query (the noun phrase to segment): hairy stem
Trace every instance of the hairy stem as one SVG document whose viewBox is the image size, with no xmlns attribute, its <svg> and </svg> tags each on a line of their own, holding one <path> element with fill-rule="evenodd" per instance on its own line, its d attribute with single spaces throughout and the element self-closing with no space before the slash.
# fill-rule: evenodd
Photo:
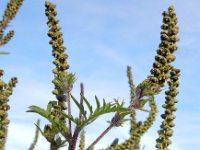
<svg viewBox="0 0 200 150">
<path fill-rule="evenodd" d="M 71 97 L 70 94 L 71 96 L 70 91 L 71 90 L 67 91 L 67 99 L 68 111 L 68 115 L 71 116 L 71 108 L 70 97 Z M 72 136 L 71 124 L 71 120 L 69 118 L 68 121 L 68 128 L 69 128 L 68 132 L 69 136 Z"/>
<path fill-rule="evenodd" d="M 97 139 L 92 142 L 94 143 L 90 144 L 90 146 L 85 150 L 92 150 L 90 149 L 94 148 L 95 145 L 102 139 L 104 135 L 108 133 L 114 126 L 113 124 L 110 124 L 100 135 Z"/>
<path fill-rule="evenodd" d="M 80 105 L 83 106 L 83 102 L 84 90 L 84 86 L 82 82 L 80 85 Z M 79 119 L 82 120 L 83 118 L 81 111 L 80 111 L 79 115 Z"/>
<path fill-rule="evenodd" d="M 77 141 L 79 133 L 80 133 L 81 129 L 80 127 L 76 126 L 75 129 L 72 140 L 69 146 L 68 150 L 74 150 L 76 146 Z M 84 87 L 82 82 L 80 85 L 80 105 L 83 105 L 83 101 L 84 91 Z M 80 111 L 79 115 L 79 119 L 82 119 L 82 114 Z"/>
</svg>

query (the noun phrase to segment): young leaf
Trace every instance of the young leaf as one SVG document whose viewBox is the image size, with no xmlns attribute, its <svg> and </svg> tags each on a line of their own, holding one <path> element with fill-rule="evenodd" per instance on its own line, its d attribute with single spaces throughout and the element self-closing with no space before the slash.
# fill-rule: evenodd
<svg viewBox="0 0 200 150">
<path fill-rule="evenodd" d="M 103 107 L 107 106 L 106 105 L 106 102 L 104 98 L 103 100 Z"/>
<path fill-rule="evenodd" d="M 83 115 L 85 119 L 87 119 L 86 115 L 86 111 L 85 111 L 83 106 L 79 104 L 79 102 L 75 99 L 76 98 L 71 95 L 72 99 L 79 109 Z"/>
<path fill-rule="evenodd" d="M 88 108 L 90 112 L 91 115 L 93 112 L 92 106 L 90 104 L 88 100 L 83 96 L 82 97 Z"/>
<path fill-rule="evenodd" d="M 35 125 L 39 130 L 44 137 L 45 137 L 45 135 L 43 131 L 41 129 L 36 123 Z"/>
<path fill-rule="evenodd" d="M 51 114 L 51 110 L 54 105 L 58 103 L 55 101 L 50 101 L 47 106 L 46 113 L 48 116 Z"/>
<path fill-rule="evenodd" d="M 67 140 L 61 140 L 61 137 L 58 137 L 55 141 L 57 146 L 60 148 L 63 147 L 67 146 L 65 145 L 66 141 Z"/>
<path fill-rule="evenodd" d="M 104 114 L 110 113 L 113 112 L 127 112 L 128 112 L 128 110 L 130 115 L 130 111 L 128 109 L 124 108 L 123 109 L 123 104 L 125 103 L 121 103 L 121 104 L 117 101 L 116 101 L 112 103 L 108 102 L 110 103 L 106 103 L 105 99 L 103 99 L 103 106 L 98 105 L 100 106 L 99 107 L 95 109 L 95 110 L 92 115 L 89 116 L 87 120 L 84 120 L 82 127 L 83 127 L 93 122 L 94 121 L 100 116 Z M 97 96 L 96 98 L 95 98 L 97 102 L 98 100 Z"/>
<path fill-rule="evenodd" d="M 64 114 L 65 117 L 69 119 L 76 124 L 76 125 L 81 126 L 82 124 L 81 120 L 77 117 L 75 118 L 72 116 L 70 116 L 66 114 Z"/>
<path fill-rule="evenodd" d="M 95 94 L 96 105 L 97 103 L 97 109 L 99 109 L 100 108 L 100 104 L 99 100 Z"/>
<path fill-rule="evenodd" d="M 45 119 L 46 117 L 49 121 L 48 116 L 45 110 L 37 106 L 33 106 L 35 105 L 29 107 L 29 110 L 25 111 L 27 112 L 33 112 L 38 114 L 44 117 Z"/>
</svg>

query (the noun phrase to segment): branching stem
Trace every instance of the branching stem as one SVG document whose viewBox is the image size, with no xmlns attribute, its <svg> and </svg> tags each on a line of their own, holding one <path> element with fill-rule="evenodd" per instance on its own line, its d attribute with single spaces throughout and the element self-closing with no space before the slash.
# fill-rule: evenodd
<svg viewBox="0 0 200 150">
<path fill-rule="evenodd" d="M 76 125 L 72 139 L 71 144 L 70 142 L 69 149 L 67 150 L 74 150 L 75 149 L 78 137 L 79 134 L 81 130 L 81 128 Z M 84 91 L 84 86 L 82 82 L 80 85 L 80 105 L 83 105 L 83 101 Z M 82 120 L 83 119 L 82 114 L 80 111 L 79 115 L 79 119 Z"/>
<path fill-rule="evenodd" d="M 86 150 L 92 150 L 97 143 L 102 139 L 104 135 L 108 133 L 114 126 L 115 125 L 111 124 L 100 134 L 100 136 L 95 140 L 94 141 Z"/>
<path fill-rule="evenodd" d="M 80 105 L 83 106 L 83 102 L 84 90 L 84 86 L 82 82 L 80 85 Z M 79 119 L 82 120 L 83 120 L 83 117 L 81 111 L 80 111 L 79 115 Z"/>
</svg>

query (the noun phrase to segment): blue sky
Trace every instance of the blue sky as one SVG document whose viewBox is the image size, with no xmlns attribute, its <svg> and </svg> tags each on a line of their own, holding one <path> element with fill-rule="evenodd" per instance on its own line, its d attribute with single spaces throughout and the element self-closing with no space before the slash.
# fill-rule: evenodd
<svg viewBox="0 0 200 150">
<path fill-rule="evenodd" d="M 162 18 L 161 13 L 171 5 L 174 5 L 179 22 L 180 31 L 179 35 L 180 41 L 178 44 L 179 48 L 176 54 L 177 59 L 174 65 L 181 70 L 179 102 L 177 105 L 178 109 L 175 122 L 176 126 L 174 129 L 173 144 L 169 147 L 173 150 L 196 150 L 200 145 L 200 120 L 198 119 L 200 115 L 200 104 L 198 92 L 200 80 L 199 76 L 200 68 L 199 64 L 200 52 L 200 42 L 199 38 L 200 28 L 200 11 L 199 9 L 200 1 L 196 0 L 185 1 L 177 0 L 160 1 L 160 0 L 143 1 L 129 0 L 100 0 L 89 0 L 85 1 L 77 0 L 70 1 L 62 0 L 51 0 L 57 4 L 57 8 L 58 16 L 64 37 L 68 55 L 69 55 L 70 71 L 76 73 L 77 79 L 73 92 L 77 98 L 79 94 L 79 86 L 80 82 L 84 82 L 85 88 L 85 96 L 93 103 L 95 95 L 108 101 L 112 101 L 115 98 L 129 102 L 129 91 L 126 74 L 126 66 L 131 64 L 133 73 L 135 84 L 139 83 L 149 75 L 149 71 L 152 65 L 156 51 L 160 42 L 160 27 L 162 23 Z M 45 107 L 49 100 L 53 100 L 54 96 L 51 93 L 53 86 L 51 82 L 53 78 L 51 71 L 54 67 L 52 63 L 51 47 L 48 43 L 50 39 L 47 36 L 48 29 L 46 23 L 47 19 L 44 13 L 44 1 L 26 0 L 20 10 L 16 17 L 11 23 L 9 29 L 15 29 L 15 36 L 8 44 L 0 49 L 11 52 L 11 54 L 6 56 L 1 56 L 1 68 L 5 70 L 4 80 L 8 81 L 11 76 L 17 76 L 19 81 L 9 102 L 11 109 L 9 112 L 10 123 L 6 150 L 27 150 L 34 136 L 35 128 L 34 124 L 39 117 L 38 115 L 25 112 L 31 104 Z M 160 109 L 156 121 L 153 126 L 142 138 L 141 144 L 145 146 L 145 150 L 153 150 L 157 136 L 157 131 L 161 122 L 160 115 L 164 110 L 160 107 L 164 101 L 164 97 L 162 94 L 156 97 L 158 106 Z M 102 132 L 107 125 L 106 120 L 110 119 L 113 115 L 107 115 L 102 117 L 86 128 L 86 143 L 88 144 L 97 136 Z M 128 123 L 121 128 L 114 129 L 107 135 L 102 140 L 95 148 L 96 149 L 105 147 L 110 144 L 112 138 L 119 137 L 121 142 L 128 137 L 129 125 Z M 41 135 L 36 150 L 48 149 L 49 145 Z M 1 1 L 0 8 L 1 15 L 7 3 L 7 1 Z M 145 119 L 145 114 L 139 113 L 139 119 Z M 42 125 L 46 124 L 46 120 L 42 119 Z M 73 107 L 74 114 L 77 114 L 76 108 Z"/>
</svg>

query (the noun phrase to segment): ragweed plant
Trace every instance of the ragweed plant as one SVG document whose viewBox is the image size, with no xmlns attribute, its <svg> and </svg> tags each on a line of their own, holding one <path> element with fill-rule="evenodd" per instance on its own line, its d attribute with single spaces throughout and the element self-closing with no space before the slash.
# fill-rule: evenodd
<svg viewBox="0 0 200 150">
<path fill-rule="evenodd" d="M 0 22 L 0 47 L 4 45 L 9 42 L 14 35 L 14 31 L 12 30 L 11 30 L 6 34 L 5 35 L 5 30 L 8 26 L 10 22 L 16 15 L 24 0 L 10 0 L 8 3 L 3 15 L 2 20 Z M 0 53 L 4 53 L 4 54 L 7 52 L 0 52 Z"/>
<path fill-rule="evenodd" d="M 54 75 L 54 79 L 53 81 L 55 88 L 52 93 L 56 96 L 57 101 L 50 101 L 46 109 L 35 106 L 30 106 L 28 112 L 33 112 L 42 116 L 48 120 L 50 124 L 45 125 L 44 130 L 39 129 L 42 134 L 50 144 L 50 150 L 56 150 L 64 146 L 66 142 L 69 150 L 74 150 L 80 133 L 82 133 L 80 139 L 79 149 L 93 150 L 98 142 L 113 128 L 122 126 L 125 121 L 131 121 L 130 133 L 130 137 L 122 143 L 118 143 L 118 140 L 114 140 L 110 147 L 106 148 L 108 150 L 140 150 L 140 140 L 141 138 L 153 124 L 156 118 L 157 108 L 154 96 L 162 91 L 166 81 L 168 81 L 170 90 L 166 92 L 166 103 L 162 106 L 168 110 L 161 116 L 164 120 L 159 131 L 159 138 L 156 147 L 160 150 L 166 149 L 169 144 L 169 137 L 173 134 L 171 127 L 174 125 L 172 121 L 174 118 L 172 113 L 175 108 L 174 106 L 175 100 L 173 96 L 177 96 L 176 84 L 178 80 L 176 73 L 180 72 L 173 67 L 172 63 L 175 59 L 174 52 L 178 49 L 175 43 L 179 40 L 176 35 L 178 32 L 177 21 L 173 6 L 170 6 L 168 10 L 163 12 L 163 22 L 161 34 L 161 42 L 157 51 L 157 55 L 155 57 L 155 61 L 148 77 L 135 87 L 130 66 L 127 67 L 127 73 L 130 90 L 130 104 L 128 107 L 124 107 L 124 102 L 120 103 L 115 98 L 113 102 L 107 103 L 103 98 L 103 105 L 100 101 L 97 96 L 95 96 L 96 108 L 91 105 L 89 100 L 85 98 L 83 85 L 81 82 L 80 91 L 80 98 L 79 102 L 71 93 L 76 79 L 75 74 L 68 73 L 69 65 L 66 60 L 68 56 L 65 52 L 66 49 L 63 45 L 64 41 L 62 37 L 62 32 L 60 32 L 61 27 L 57 25 L 59 21 L 56 17 L 57 13 L 55 10 L 56 5 L 50 2 L 45 2 L 46 9 L 45 13 L 48 19 L 47 26 L 48 24 L 49 30 L 48 35 L 51 39 L 50 43 L 53 49 L 51 54 L 56 58 L 53 62 L 56 67 L 53 71 Z M 92 123 L 100 116 L 111 112 L 115 114 L 109 122 L 108 120 L 109 126 L 85 149 L 85 137 L 83 130 L 86 126 Z M 145 121 L 136 121 L 136 110 L 140 110 L 149 114 Z M 71 102 L 74 102 L 80 112 L 78 118 L 71 114 Z M 144 106 L 149 103 L 150 110 L 144 109 Z M 76 125 L 73 131 L 72 123 Z M 131 117 L 127 118 L 128 114 Z"/>
<path fill-rule="evenodd" d="M 26 111 L 36 113 L 45 118 L 48 122 L 43 129 L 39 127 L 39 120 L 36 125 L 36 133 L 32 144 L 30 145 L 29 150 L 33 150 L 38 140 L 39 132 L 49 142 L 50 150 L 57 150 L 62 147 L 66 147 L 70 150 L 75 150 L 79 138 L 79 150 L 91 150 L 95 149 L 95 145 L 113 128 L 121 127 L 126 121 L 130 121 L 130 127 L 129 138 L 120 143 L 118 138 L 114 137 L 110 145 L 105 150 L 139 150 L 141 138 L 153 124 L 155 120 L 157 112 L 157 108 L 155 96 L 161 92 L 166 85 L 165 83 L 168 83 L 169 90 L 165 92 L 166 96 L 166 100 L 162 107 L 166 110 L 161 116 L 163 120 L 158 133 L 159 137 L 156 141 L 156 148 L 159 150 L 169 150 L 169 145 L 173 142 L 169 139 L 173 134 L 174 121 L 175 117 L 174 113 L 177 109 L 175 105 L 177 102 L 176 97 L 178 93 L 177 87 L 179 86 L 179 82 L 180 70 L 175 68 L 172 64 L 176 57 L 175 57 L 174 53 L 177 49 L 176 42 L 180 39 L 177 37 L 178 31 L 176 14 L 173 6 L 170 6 L 167 11 L 163 11 L 163 24 L 161 27 L 162 30 L 160 34 L 161 41 L 149 76 L 136 86 L 134 84 L 130 65 L 127 68 L 128 83 L 130 88 L 130 104 L 127 106 L 124 105 L 124 101 L 120 102 L 115 98 L 112 102 L 108 102 L 104 99 L 100 100 L 96 95 L 94 99 L 97 105 L 93 106 L 84 94 L 84 87 L 83 83 L 80 83 L 80 92 L 79 101 L 72 93 L 73 87 L 76 80 L 75 74 L 68 71 L 70 66 L 67 61 L 68 57 L 64 43 L 63 34 L 57 18 L 56 5 L 47 1 L 45 3 L 45 14 L 48 20 L 47 23 L 49 30 L 47 35 L 51 38 L 49 43 L 52 47 L 52 55 L 54 58 L 53 63 L 56 67 L 52 70 L 54 77 L 52 81 L 54 85 L 52 92 L 55 96 L 55 100 L 50 100 L 45 109 L 33 105 Z M 14 76 L 7 84 L 2 80 L 0 79 L 0 150 L 3 150 L 6 142 L 7 130 L 9 122 L 7 111 L 9 110 L 8 98 L 12 93 L 18 79 Z M 9 23 L 15 16 L 18 10 L 22 4 L 24 0 L 10 0 L 4 12 L 3 18 L 0 22 L 0 47 L 8 43 L 14 35 L 14 31 L 10 30 L 5 34 L 4 32 Z M 101 116 L 110 113 L 114 113 L 114 116 L 111 118 L 107 127 L 99 136 L 86 147 L 85 140 L 85 127 L 92 123 Z M 145 121 L 140 121 L 136 119 L 137 111 L 138 110 L 149 114 Z M 71 103 L 74 103 L 79 112 L 78 116 L 73 115 L 71 111 Z M 4 71 L 0 69 L 0 78 L 4 75 Z M 1 51 L 0 54 L 8 54 L 8 52 Z M 147 103 L 149 105 L 149 109 L 144 108 Z"/>
<path fill-rule="evenodd" d="M 176 59 L 174 53 L 177 49 L 176 43 L 179 39 L 177 36 L 178 31 L 176 14 L 175 14 L 173 6 L 169 6 L 168 11 L 163 11 L 163 25 L 160 27 L 164 30 L 161 31 L 161 42 L 157 51 L 157 55 L 155 57 L 155 61 L 151 70 L 151 75 L 149 76 L 136 87 L 134 86 L 131 72 L 131 68 L 132 67 L 128 66 L 127 71 L 128 81 L 131 93 L 131 103 L 128 108 L 134 112 L 134 115 L 131 116 L 130 138 L 126 140 L 122 143 L 118 144 L 114 147 L 106 148 L 112 150 L 140 150 L 140 139 L 143 134 L 150 128 L 155 120 L 156 115 L 157 111 L 156 102 L 155 104 L 154 96 L 160 93 L 165 85 L 165 82 L 168 81 L 169 87 L 170 90 L 165 92 L 167 96 L 166 97 L 166 101 L 163 106 L 166 110 L 162 117 L 164 120 L 161 126 L 161 130 L 159 130 L 159 137 L 157 140 L 156 148 L 160 150 L 167 150 L 169 145 L 171 144 L 169 137 L 172 137 L 173 131 L 171 128 L 175 125 L 172 121 L 176 118 L 172 111 L 176 111 L 176 107 L 174 106 L 177 101 L 174 97 L 178 94 L 176 87 L 178 87 L 178 78 L 180 70 L 179 69 L 175 69 L 171 63 Z M 135 118 L 135 112 L 133 111 L 137 109 L 145 111 L 143 108 L 147 102 L 149 102 L 151 110 L 149 111 L 149 115 L 144 122 L 139 121 L 137 122 Z M 120 114 L 113 116 L 113 120 L 117 120 L 120 121 L 123 117 L 120 118 Z M 170 79 L 170 81 L 167 80 Z M 175 84 L 172 83 L 175 82 Z"/>
<path fill-rule="evenodd" d="M 176 97 L 179 92 L 178 93 L 177 87 L 179 86 L 179 82 L 178 82 L 180 70 L 173 67 L 170 72 L 170 80 L 168 81 L 169 89 L 169 90 L 165 92 L 166 94 L 165 100 L 166 98 L 166 100 L 162 107 L 166 110 L 165 111 L 161 116 L 163 119 L 161 127 L 160 125 L 161 129 L 158 131 L 159 137 L 156 141 L 157 142 L 156 147 L 159 150 L 169 150 L 169 145 L 173 142 L 169 139 L 173 134 L 173 129 L 172 129 L 175 125 L 176 124 L 172 121 L 176 118 L 173 112 L 174 112 L 178 109 L 175 106 L 176 103 L 178 102 L 175 97 Z"/>
<path fill-rule="evenodd" d="M 0 79 L 0 150 L 3 150 L 6 142 L 7 134 L 8 125 L 10 121 L 9 122 L 8 115 L 8 111 L 10 108 L 9 104 L 8 103 L 9 99 L 8 99 L 11 94 L 12 94 L 13 90 L 13 89 L 16 85 L 17 81 L 17 79 L 18 78 L 15 77 L 11 78 L 9 82 L 8 83 L 7 85 L 4 81 Z M 0 77 L 2 77 L 4 73 L 3 74 L 3 70 L 0 70 Z"/>
<path fill-rule="evenodd" d="M 16 86 L 17 82 L 18 82 L 16 77 L 12 77 L 7 84 L 2 79 L 2 78 L 4 74 L 4 70 L 0 69 L 0 150 L 4 150 L 5 145 L 7 137 L 8 127 L 10 121 L 8 118 L 8 111 L 10 108 L 9 103 L 8 105 L 9 100 L 9 96 L 12 95 L 13 91 L 13 88 Z M 10 22 L 15 16 L 23 2 L 23 0 L 10 0 L 8 3 L 6 8 L 3 14 L 2 20 L 0 20 L 0 47 L 4 46 L 6 44 L 10 41 L 14 34 L 14 32 L 13 30 L 7 31 L 9 32 L 5 34 L 5 30 L 8 26 Z M 0 51 L 0 54 L 9 54 L 8 52 Z"/>
<path fill-rule="evenodd" d="M 66 145 L 64 143 L 68 143 L 68 150 L 74 150 L 76 146 L 77 140 L 81 130 L 86 126 L 90 124 L 94 121 L 100 116 L 108 113 L 115 112 L 125 112 L 125 114 L 128 114 L 129 110 L 122 105 L 124 105 L 123 101 L 121 104 L 117 99 L 116 101 L 107 103 L 103 98 L 103 103 L 101 104 L 99 99 L 95 95 L 96 105 L 95 110 L 93 107 L 83 94 L 80 95 L 80 101 L 77 100 L 71 93 L 76 78 L 74 74 L 66 72 L 69 68 L 69 64 L 65 60 L 69 57 L 65 52 L 66 48 L 63 45 L 64 41 L 62 37 L 62 32 L 60 32 L 61 27 L 57 26 L 59 21 L 56 17 L 57 13 L 55 10 L 56 5 L 50 2 L 46 2 L 45 5 L 46 8 L 45 13 L 48 19 L 47 26 L 48 24 L 49 30 L 48 35 L 51 39 L 50 43 L 53 49 L 51 54 L 56 58 L 53 62 L 56 67 L 53 71 L 54 75 L 54 80 L 52 81 L 55 86 L 55 88 L 52 92 L 56 97 L 57 100 L 48 102 L 50 103 L 47 106 L 46 110 L 36 106 L 30 106 L 28 112 L 33 112 L 38 114 L 42 116 L 48 120 L 50 124 L 45 125 L 44 130 L 39 129 L 43 135 L 50 144 L 50 149 L 55 150 Z M 79 117 L 74 117 L 71 113 L 71 100 L 75 103 L 80 112 Z M 72 123 L 76 125 L 74 131 L 72 131 Z M 83 93 L 83 83 L 82 85 L 80 93 Z M 67 114 L 65 111 L 67 108 Z M 89 112 L 86 112 L 88 108 Z M 68 124 L 66 121 L 68 118 Z M 64 138 L 64 140 L 61 139 Z"/>
</svg>

